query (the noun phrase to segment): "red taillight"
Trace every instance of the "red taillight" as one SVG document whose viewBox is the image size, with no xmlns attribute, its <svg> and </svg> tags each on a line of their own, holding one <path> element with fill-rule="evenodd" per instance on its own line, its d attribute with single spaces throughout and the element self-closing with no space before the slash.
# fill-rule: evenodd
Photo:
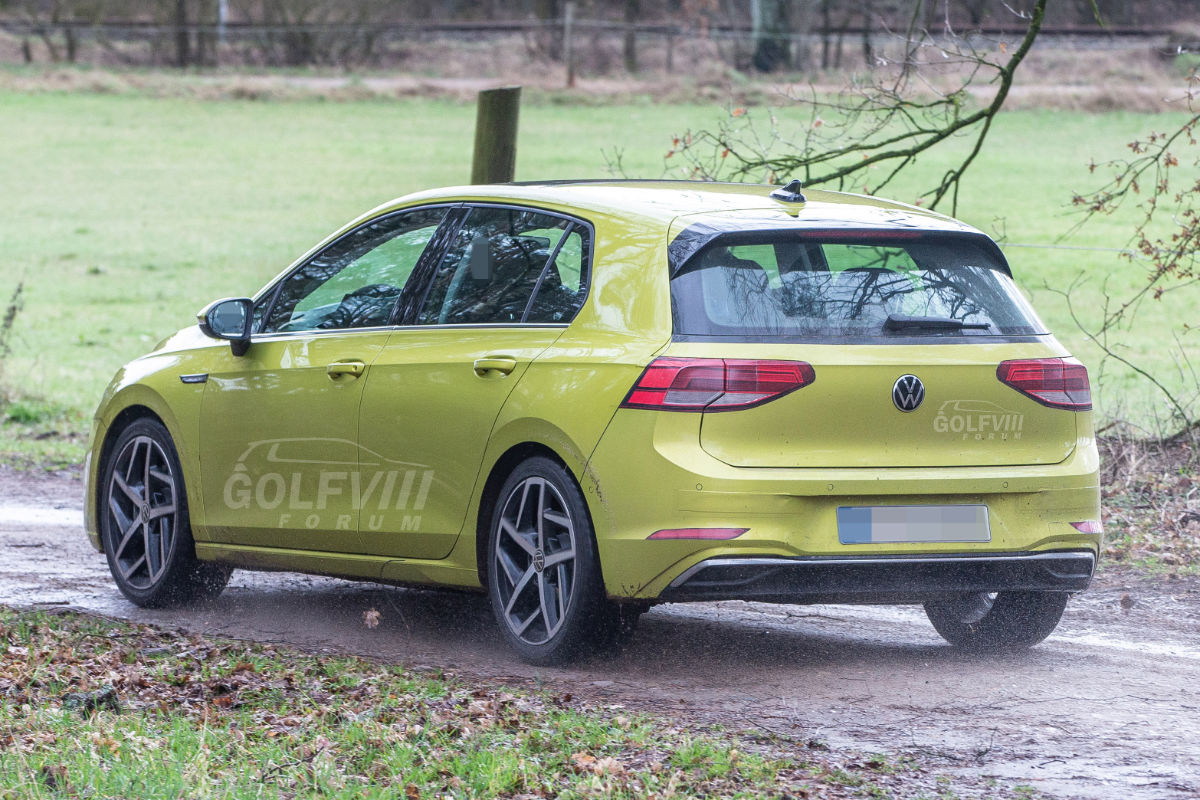
<svg viewBox="0 0 1200 800">
<path fill-rule="evenodd" d="M 1081 532 L 1089 534 L 1098 534 L 1103 533 L 1103 526 L 1101 522 L 1097 520 L 1086 520 L 1082 521 L 1070 522 L 1071 526 Z"/>
<path fill-rule="evenodd" d="M 1042 359 L 1025 359 L 1004 361 L 997 367 L 997 376 L 1000 381 L 1048 407 L 1079 411 L 1090 410 L 1092 406 L 1090 388 L 1086 368 L 1073 358 L 1046 358 Z"/>
<path fill-rule="evenodd" d="M 815 374 L 811 364 L 797 361 L 785 361 L 663 357 L 655 360 L 648 366 L 622 403 L 622 408 L 633 408 L 680 411 L 721 411 L 750 408 L 777 398 L 813 382 Z"/>
</svg>

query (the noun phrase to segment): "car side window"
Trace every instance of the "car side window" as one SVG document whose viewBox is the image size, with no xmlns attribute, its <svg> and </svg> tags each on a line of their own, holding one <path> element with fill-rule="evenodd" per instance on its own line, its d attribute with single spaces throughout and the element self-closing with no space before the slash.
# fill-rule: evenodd
<svg viewBox="0 0 1200 800">
<path fill-rule="evenodd" d="M 496 324 L 530 322 L 568 322 L 578 310 L 586 293 L 589 233 L 584 226 L 567 219 L 526 209 L 480 207 L 472 208 L 434 276 L 424 304 L 417 318 L 417 324 Z"/>
<path fill-rule="evenodd" d="M 447 208 L 433 208 L 392 215 L 368 224 L 335 241 L 315 257 L 283 279 L 277 291 L 275 300 L 259 328 L 264 333 L 388 326 L 394 309 L 422 254 L 448 212 Z"/>
<path fill-rule="evenodd" d="M 581 225 L 574 225 L 566 234 L 553 261 L 548 265 L 524 321 L 532 323 L 551 323 L 570 322 L 581 308 L 587 293 L 588 269 L 591 243 L 589 231 Z"/>
</svg>

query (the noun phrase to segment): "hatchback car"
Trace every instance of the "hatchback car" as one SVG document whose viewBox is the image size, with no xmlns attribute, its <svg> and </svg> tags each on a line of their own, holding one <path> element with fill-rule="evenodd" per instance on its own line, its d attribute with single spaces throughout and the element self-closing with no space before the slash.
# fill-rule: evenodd
<svg viewBox="0 0 1200 800">
<path fill-rule="evenodd" d="M 1015 286 L 1001 249 L 984 234 L 945 216 L 874 198 L 782 187 L 698 183 L 581 181 L 446 189 L 407 196 L 365 214 L 303 256 L 252 297 L 216 301 L 188 326 L 119 371 L 99 403 L 88 461 L 87 529 L 123 593 L 137 605 L 156 606 L 213 597 L 234 568 L 294 570 L 404 585 L 434 585 L 487 592 L 502 634 L 523 658 L 539 663 L 561 662 L 619 642 L 653 603 L 738 599 L 774 602 L 922 604 L 938 633 L 958 647 L 1027 648 L 1054 630 L 1070 594 L 1088 586 L 1100 549 L 1098 466 L 1087 371 L 1051 336 Z"/>
</svg>

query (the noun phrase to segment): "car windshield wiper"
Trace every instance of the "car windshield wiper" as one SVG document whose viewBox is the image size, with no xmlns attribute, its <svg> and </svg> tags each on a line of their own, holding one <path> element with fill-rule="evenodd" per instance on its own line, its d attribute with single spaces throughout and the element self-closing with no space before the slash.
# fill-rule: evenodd
<svg viewBox="0 0 1200 800">
<path fill-rule="evenodd" d="M 884 331 L 900 331 L 917 330 L 940 331 L 955 331 L 967 329 L 987 330 L 992 326 L 988 323 L 970 323 L 957 319 L 945 317 L 913 316 L 890 314 L 883 325 Z"/>
</svg>

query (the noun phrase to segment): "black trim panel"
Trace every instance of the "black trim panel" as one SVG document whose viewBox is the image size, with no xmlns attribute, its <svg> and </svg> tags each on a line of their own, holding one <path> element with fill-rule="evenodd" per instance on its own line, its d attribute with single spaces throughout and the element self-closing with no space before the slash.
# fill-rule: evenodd
<svg viewBox="0 0 1200 800">
<path fill-rule="evenodd" d="M 658 597 L 663 602 L 737 599 L 785 603 L 919 603 L 945 593 L 1012 591 L 1077 592 L 1088 587 L 1096 564 L 1092 551 L 1054 551 L 1050 552 L 971 555 L 776 557 L 724 557 L 705 560 L 685 571 Z"/>
</svg>

